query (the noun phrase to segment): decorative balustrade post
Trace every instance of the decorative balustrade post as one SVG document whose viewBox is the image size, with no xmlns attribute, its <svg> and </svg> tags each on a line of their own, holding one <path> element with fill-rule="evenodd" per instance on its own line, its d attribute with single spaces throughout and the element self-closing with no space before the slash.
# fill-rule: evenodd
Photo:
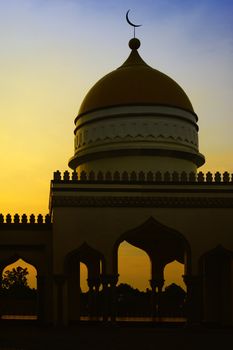
<svg viewBox="0 0 233 350">
<path fill-rule="evenodd" d="M 3 214 L 0 214 L 0 224 L 3 224 L 4 222 L 4 218 Z"/>
</svg>

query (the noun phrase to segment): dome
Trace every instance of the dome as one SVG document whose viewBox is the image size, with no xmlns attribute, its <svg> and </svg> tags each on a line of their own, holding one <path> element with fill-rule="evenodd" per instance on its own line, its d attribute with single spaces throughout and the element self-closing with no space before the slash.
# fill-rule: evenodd
<svg viewBox="0 0 233 350">
<path fill-rule="evenodd" d="M 79 172 L 102 171 L 108 172 L 125 171 L 129 173 L 133 171 L 143 171 L 180 172 L 184 171 L 189 172 L 194 171 L 205 162 L 203 155 L 199 153 L 197 116 L 194 112 L 191 102 L 181 87 L 171 78 L 146 64 L 137 52 L 141 42 L 134 38 L 130 40 L 129 45 L 132 50 L 127 60 L 117 69 L 100 79 L 90 90 L 83 101 L 75 121 L 74 155 L 69 161 L 69 166 Z"/>
<path fill-rule="evenodd" d="M 129 45 L 132 50 L 127 60 L 117 69 L 108 74 L 98 81 L 90 90 L 87 94 L 82 103 L 78 114 L 81 115 L 101 108 L 124 105 L 140 105 L 144 104 L 149 105 L 159 105 L 175 107 L 194 112 L 191 102 L 181 87 L 171 78 L 146 64 L 140 56 L 137 49 L 140 45 L 139 40 L 135 38 L 130 41 Z"/>
</svg>

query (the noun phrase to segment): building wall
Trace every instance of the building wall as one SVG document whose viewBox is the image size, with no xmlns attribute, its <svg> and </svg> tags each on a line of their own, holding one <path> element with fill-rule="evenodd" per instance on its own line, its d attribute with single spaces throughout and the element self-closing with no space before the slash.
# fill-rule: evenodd
<svg viewBox="0 0 233 350">
<path fill-rule="evenodd" d="M 80 173 L 84 171 L 88 173 L 94 169 L 96 170 L 96 174 L 99 171 L 105 172 L 109 171 L 113 173 L 122 169 L 122 171 L 133 172 L 140 172 L 142 168 L 144 172 L 155 171 L 167 172 L 171 173 L 174 171 L 181 173 L 184 169 L 190 172 L 196 172 L 197 168 L 195 164 L 187 160 L 173 157 L 147 156 L 127 156 L 126 151 L 124 155 L 117 157 L 107 158 L 89 161 L 81 165 L 77 168 L 77 172 Z M 137 147 L 142 148 L 144 147 L 141 144 Z M 127 147 L 130 148 L 130 145 Z"/>
<path fill-rule="evenodd" d="M 36 268 L 37 272 L 38 307 L 38 318 L 44 322 L 49 324 L 53 322 L 53 311 L 51 307 L 52 285 L 53 281 L 52 262 L 52 224 L 39 224 L 5 223 L 0 225 L 0 263 L 1 273 L 8 264 L 11 264 L 20 258 L 32 265 Z"/>
<path fill-rule="evenodd" d="M 184 236 L 191 246 L 192 262 L 192 270 L 195 275 L 198 271 L 198 262 L 200 258 L 204 253 L 220 244 L 228 249 L 233 250 L 233 244 L 231 228 L 232 216 L 232 209 L 204 208 L 135 208 L 79 208 L 68 207 L 64 208 L 54 208 L 53 213 L 54 222 L 53 235 L 53 251 L 54 271 L 60 274 L 63 270 L 63 263 L 66 255 L 80 246 L 85 242 L 92 247 L 104 254 L 106 259 L 108 272 L 112 273 L 112 257 L 115 242 L 119 239 L 122 234 L 144 223 L 148 218 L 153 217 L 161 223 L 179 232 Z"/>
</svg>

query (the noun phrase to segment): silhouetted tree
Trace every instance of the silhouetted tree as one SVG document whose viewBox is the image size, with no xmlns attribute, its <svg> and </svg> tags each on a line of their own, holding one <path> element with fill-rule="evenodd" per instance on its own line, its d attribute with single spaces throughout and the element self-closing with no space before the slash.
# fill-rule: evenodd
<svg viewBox="0 0 233 350">
<path fill-rule="evenodd" d="M 23 314 L 28 315 L 32 315 L 36 314 L 36 303 L 37 293 L 35 289 L 31 289 L 28 284 L 27 277 L 29 273 L 27 269 L 19 266 L 5 271 L 2 278 L 2 288 L 0 288 L 0 309 L 3 314 L 15 315 L 19 315 Z"/>
<path fill-rule="evenodd" d="M 164 315 L 171 316 L 181 316 L 183 313 L 186 294 L 184 290 L 179 286 L 174 283 L 172 283 L 172 284 L 166 287 L 164 293 L 163 291 L 162 300 L 162 312 Z"/>
<path fill-rule="evenodd" d="M 19 266 L 10 270 L 5 271 L 3 276 L 2 283 L 2 288 L 5 289 L 9 290 L 10 289 L 29 288 L 26 275 L 27 276 L 29 274 L 27 268 L 23 268 Z"/>
<path fill-rule="evenodd" d="M 0 290 L 0 296 L 7 297 L 20 298 L 24 299 L 25 298 L 35 298 L 36 296 L 36 291 L 35 289 L 31 289 L 28 284 L 27 277 L 29 273 L 27 269 L 28 268 L 23 268 L 19 266 L 17 266 L 17 267 L 10 270 L 5 271 L 3 275 L 2 282 L 2 287 Z"/>
<path fill-rule="evenodd" d="M 148 314 L 149 310 L 149 302 L 148 293 L 143 292 L 136 289 L 127 284 L 123 283 L 116 287 L 118 288 L 117 289 L 118 313 L 119 316 L 138 316 L 142 315 L 146 316 Z"/>
</svg>

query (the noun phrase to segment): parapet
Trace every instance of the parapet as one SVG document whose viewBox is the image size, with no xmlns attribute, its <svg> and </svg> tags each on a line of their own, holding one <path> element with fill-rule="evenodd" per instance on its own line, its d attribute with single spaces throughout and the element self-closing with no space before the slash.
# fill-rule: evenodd
<svg viewBox="0 0 233 350">
<path fill-rule="evenodd" d="M 125 171 L 121 173 L 117 171 L 113 173 L 109 171 L 105 173 L 100 171 L 96 173 L 92 171 L 88 172 L 83 171 L 79 174 L 75 171 L 72 172 L 66 171 L 63 174 L 59 171 L 54 172 L 52 183 L 57 183 L 101 183 L 167 183 L 190 183 L 221 184 L 233 184 L 233 174 L 226 172 L 222 174 L 219 172 L 214 173 L 208 172 L 206 174 L 202 172 L 197 173 L 193 172 L 188 173 L 184 172 L 179 173 L 175 172 L 170 173 L 170 172 L 161 173 L 160 171 L 154 172 L 148 172 L 146 173 L 142 171 L 138 173 L 133 171 L 129 173 Z"/>
<path fill-rule="evenodd" d="M 3 214 L 0 214 L 0 224 L 15 225 L 19 224 L 20 225 L 34 225 L 39 226 L 43 225 L 43 226 L 52 224 L 51 223 L 51 216 L 48 214 L 44 216 L 41 214 L 40 213 L 37 217 L 33 214 L 32 214 L 29 216 L 28 217 L 25 213 L 21 216 L 18 214 L 13 215 L 9 214 L 8 213 L 5 217 Z"/>
</svg>

